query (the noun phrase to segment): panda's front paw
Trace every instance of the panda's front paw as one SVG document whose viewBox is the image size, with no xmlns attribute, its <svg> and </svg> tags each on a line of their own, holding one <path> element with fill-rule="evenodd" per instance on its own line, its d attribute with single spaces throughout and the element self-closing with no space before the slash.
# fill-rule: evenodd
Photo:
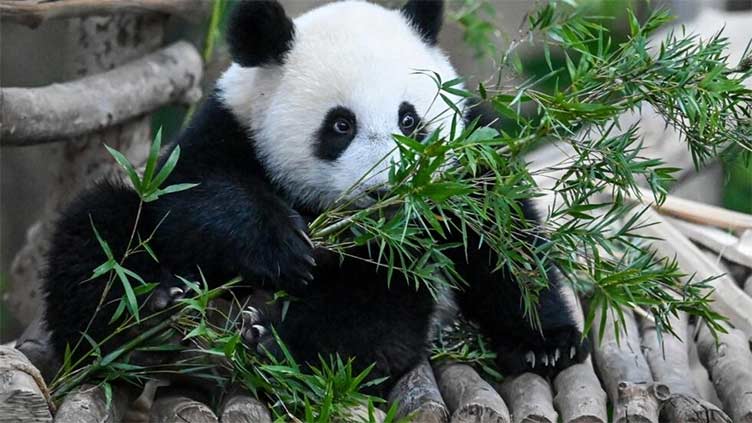
<svg viewBox="0 0 752 423">
<path fill-rule="evenodd" d="M 582 339 L 582 333 L 574 326 L 562 326 L 564 327 L 548 328 L 544 329 L 542 337 L 540 333 L 528 337 L 518 338 L 497 348 L 497 362 L 502 373 L 506 375 L 515 375 L 527 372 L 535 373 L 545 377 L 552 377 L 562 370 L 574 364 L 584 361 L 588 356 L 590 349 L 588 339 Z"/>
</svg>

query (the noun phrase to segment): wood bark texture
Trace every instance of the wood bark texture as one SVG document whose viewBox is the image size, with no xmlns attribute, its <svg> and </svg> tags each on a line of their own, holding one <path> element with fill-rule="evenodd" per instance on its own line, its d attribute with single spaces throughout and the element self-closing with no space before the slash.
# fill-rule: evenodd
<svg viewBox="0 0 752 423">
<path fill-rule="evenodd" d="M 653 379 L 648 365 L 640 349 L 640 343 L 639 334 L 634 316 L 630 310 L 622 310 L 624 319 L 617 332 L 613 313 L 608 314 L 606 323 L 601 334 L 600 322 L 602 317 L 602 311 L 600 307 L 595 313 L 595 318 L 591 333 L 593 348 L 593 357 L 599 374 L 614 407 L 614 422 L 658 422 L 659 402 L 653 387 Z"/>
<path fill-rule="evenodd" d="M 104 16 L 127 12 L 153 12 L 176 15 L 193 22 L 199 22 L 207 16 L 207 6 L 211 3 L 204 0 L 61 0 L 57 1 L 41 0 L 0 0 L 0 16 L 5 20 L 14 22 L 34 28 L 48 20 L 92 16 Z"/>
<path fill-rule="evenodd" d="M 219 420 L 222 423 L 271 423 L 272 421 L 270 412 L 264 403 L 246 393 L 240 393 L 232 396 L 225 402 Z"/>
<path fill-rule="evenodd" d="M 167 47 L 129 63 L 109 71 L 64 83 L 32 88 L 0 88 L 3 101 L 0 107 L 0 137 L 3 145 L 28 145 L 41 142 L 60 141 L 95 131 L 100 131 L 138 116 L 147 114 L 165 105 L 175 103 L 192 103 L 200 98 L 199 84 L 202 74 L 202 58 L 193 45 L 187 42 L 179 41 Z"/>
<path fill-rule="evenodd" d="M 556 423 L 558 420 L 558 415 L 553 407 L 552 392 L 551 387 L 547 381 L 538 375 L 530 373 L 525 373 L 516 377 L 507 379 L 497 387 L 498 391 L 510 409 L 513 423 L 525 423 L 529 422 L 544 423 Z"/>
<path fill-rule="evenodd" d="M 556 392 L 554 403 L 564 423 L 607 423 L 607 397 L 593 369 L 592 361 L 589 359 L 582 363 L 573 365 L 561 372 L 554 380 L 554 387 Z"/>
<path fill-rule="evenodd" d="M 151 409 L 150 422 L 155 423 L 172 423 L 176 422 L 197 423 L 218 423 L 218 419 L 207 405 L 187 397 L 176 395 L 168 395 L 157 399 Z"/>
<path fill-rule="evenodd" d="M 647 319 L 642 319 L 642 351 L 649 364 L 654 380 L 669 387 L 671 397 L 661 405 L 660 415 L 662 421 L 721 423 L 731 423 L 729 417 L 720 409 L 711 403 L 704 401 L 690 377 L 689 352 L 688 344 L 692 341 L 687 338 L 688 316 L 684 312 L 677 316 L 672 316 L 669 321 L 672 329 L 676 334 L 681 334 L 684 339 L 662 330 L 660 339 L 656 325 Z"/>
<path fill-rule="evenodd" d="M 41 303 L 40 280 L 49 241 L 58 211 L 80 190 L 103 177 L 117 175 L 117 166 L 104 148 L 104 143 L 122 152 L 133 162 L 142 162 L 148 153 L 148 147 L 151 137 L 151 120 L 149 116 L 140 116 L 121 124 L 96 132 L 79 136 L 67 142 L 57 144 L 55 152 L 49 159 L 60 162 L 59 171 L 50 190 L 52 194 L 47 200 L 41 219 L 30 227 L 27 233 L 27 241 L 12 263 L 7 292 L 8 309 L 21 324 L 26 326 L 41 313 Z M 159 48 L 162 43 L 165 19 L 162 15 L 122 14 L 104 17 L 72 18 L 67 23 L 67 36 L 76 48 L 71 51 L 63 73 L 64 79 L 76 79 L 108 71 L 145 55 Z"/>
<path fill-rule="evenodd" d="M 440 392 L 433 372 L 429 363 L 425 361 L 418 365 L 399 380 L 388 396 L 389 405 L 399 401 L 398 409 L 396 415 L 397 419 L 409 416 L 415 421 L 430 423 L 444 423 L 449 422 L 449 412 Z"/>
<path fill-rule="evenodd" d="M 451 413 L 451 423 L 509 423 L 511 420 L 508 408 L 501 397 L 490 384 L 481 378 L 473 368 L 465 364 L 443 363 L 434 368 L 440 391 Z"/>
<path fill-rule="evenodd" d="M 708 370 L 716 390 L 726 410 L 735 423 L 752 423 L 752 354 L 746 334 L 736 329 L 729 329 L 727 334 L 718 333 L 718 344 L 706 326 L 702 324 L 698 336 L 697 343 L 700 359 Z"/>
<path fill-rule="evenodd" d="M 49 393 L 40 373 L 20 351 L 8 346 L 0 346 L 0 422 L 5 423 L 27 422 L 32 423 L 47 423 L 52 422 L 52 418 L 49 399 Z"/>
<path fill-rule="evenodd" d="M 111 404 L 108 405 L 104 389 L 102 387 L 90 385 L 82 385 L 74 391 L 67 395 L 58 410 L 55 416 L 55 423 L 116 423 L 123 422 L 128 404 L 128 395 L 124 390 L 113 387 Z"/>
</svg>

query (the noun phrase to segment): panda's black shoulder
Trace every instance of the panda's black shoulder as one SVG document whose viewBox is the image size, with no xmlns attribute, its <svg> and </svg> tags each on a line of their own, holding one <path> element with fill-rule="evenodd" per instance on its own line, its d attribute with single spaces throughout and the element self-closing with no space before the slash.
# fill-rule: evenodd
<svg viewBox="0 0 752 423">
<path fill-rule="evenodd" d="M 176 146 L 180 146 L 181 152 L 175 172 L 175 176 L 183 179 L 194 175 L 205 175 L 217 172 L 242 173 L 240 174 L 264 177 L 263 168 L 255 152 L 253 137 L 249 130 L 242 126 L 235 116 L 224 102 L 219 91 L 216 90 L 206 98 L 185 127 L 163 155 L 161 160 L 164 162 Z"/>
</svg>

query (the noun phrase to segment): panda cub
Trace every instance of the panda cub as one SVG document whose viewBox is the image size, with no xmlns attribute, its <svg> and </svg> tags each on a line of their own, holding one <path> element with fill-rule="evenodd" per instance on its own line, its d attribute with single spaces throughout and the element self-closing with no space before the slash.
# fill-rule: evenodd
<svg viewBox="0 0 752 423">
<path fill-rule="evenodd" d="M 298 361 L 317 364 L 319 355 L 337 354 L 354 358 L 358 371 L 375 362 L 370 378 L 390 377 L 380 388 L 381 394 L 428 354 L 429 330 L 437 303 L 427 289 L 410 286 L 396 271 L 389 287 L 386 282 L 387 272 L 366 261 L 341 257 L 313 246 L 307 235 L 307 224 L 344 194 L 357 195 L 387 181 L 389 159 L 398 160 L 393 134 L 425 134 L 451 127 L 451 116 L 435 98 L 438 90 L 433 80 L 414 71 L 422 68 L 435 72 L 446 82 L 458 76 L 436 42 L 443 18 L 443 1 L 411 0 L 399 11 L 364 2 L 348 0 L 319 7 L 292 21 L 276 1 L 238 1 L 230 17 L 227 36 L 233 63 L 175 143 L 183 153 L 167 184 L 198 183 L 196 188 L 165 196 L 143 207 L 137 231 L 144 236 L 157 229 L 151 243 L 160 263 L 143 253 L 129 256 L 123 266 L 160 285 L 145 305 L 150 310 L 161 310 L 185 292 L 180 277 L 198 280 L 198 268 L 209 283 L 222 283 L 237 275 L 260 291 L 285 290 L 299 299 L 291 303 L 284 320 L 268 321 L 254 310 L 248 340 L 260 336 L 271 323 Z M 49 254 L 46 281 L 46 320 L 55 347 L 61 355 L 68 344 L 75 345 L 85 328 L 94 339 L 103 340 L 113 331 L 108 323 L 118 301 L 106 301 L 100 316 L 90 322 L 104 289 L 105 277 L 84 282 L 106 258 L 93 235 L 92 221 L 117 258 L 126 250 L 139 206 L 138 194 L 120 184 L 103 181 L 80 196 L 62 212 Z M 524 316 L 517 282 L 507 269 L 494 272 L 494 253 L 472 234 L 468 244 L 481 246 L 467 256 L 461 247 L 446 252 L 469 285 L 454 295 L 458 308 L 488 336 L 498 357 L 499 370 L 507 374 L 530 371 L 549 376 L 587 356 L 588 348 L 560 291 L 556 274 L 551 274 L 552 287 L 540 295 L 539 312 L 542 331 L 533 328 Z M 110 299 L 124 295 L 117 282 L 109 294 Z M 530 219 L 538 219 L 527 201 L 521 204 Z M 467 120 L 479 115 L 478 108 L 469 108 Z M 350 191 L 369 169 L 370 177 Z M 121 340 L 111 339 L 105 350 Z M 481 116 L 489 124 L 495 117 Z M 365 249 L 352 254 L 368 255 Z M 459 105 L 464 100 L 450 96 Z"/>
</svg>

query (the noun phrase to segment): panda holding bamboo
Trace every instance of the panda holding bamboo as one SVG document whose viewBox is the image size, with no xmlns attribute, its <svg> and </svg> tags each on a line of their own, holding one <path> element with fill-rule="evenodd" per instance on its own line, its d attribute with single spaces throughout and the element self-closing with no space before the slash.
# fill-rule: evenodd
<svg viewBox="0 0 752 423">
<path fill-rule="evenodd" d="M 291 303 L 284 320 L 274 320 L 258 309 L 249 310 L 253 320 L 243 333 L 247 342 L 260 342 L 272 324 L 298 362 L 317 364 L 319 355 L 337 354 L 354 359 L 358 371 L 375 362 L 370 378 L 388 377 L 381 394 L 429 353 L 429 328 L 438 303 L 427 289 L 409 285 L 396 271 L 387 287 L 385 271 L 364 260 L 341 258 L 310 243 L 306 225 L 358 182 L 369 169 L 375 173 L 349 194 L 354 196 L 386 181 L 389 156 L 398 154 L 392 134 L 421 136 L 450 126 L 451 119 L 434 100 L 437 89 L 435 82 L 414 70 L 429 69 L 448 82 L 458 76 L 436 42 L 443 19 L 443 1 L 411 0 L 399 11 L 362 1 L 349 0 L 323 5 L 293 20 L 276 1 L 237 1 L 229 21 L 227 37 L 233 62 L 175 144 L 183 153 L 167 183 L 199 183 L 197 187 L 144 204 L 137 231 L 148 235 L 159 225 L 151 243 L 160 263 L 143 253 L 129 256 L 124 265 L 149 281 L 160 281 L 145 307 L 153 312 L 163 309 L 185 294 L 182 278 L 197 280 L 199 267 L 206 281 L 220 283 L 238 275 L 255 289 L 287 291 L 299 299 Z M 46 277 L 46 322 L 59 355 L 76 343 L 84 330 L 97 341 L 113 332 L 108 323 L 118 301 L 106 301 L 101 314 L 89 324 L 105 287 L 106 276 L 81 283 L 106 259 L 91 229 L 92 221 L 117 258 L 126 250 L 139 206 L 139 196 L 125 185 L 104 181 L 83 193 L 62 212 L 51 246 Z M 533 328 L 523 314 L 520 289 L 509 270 L 493 271 L 493 252 L 476 238 L 467 244 L 482 246 L 466 255 L 462 246 L 447 252 L 468 286 L 452 294 L 458 307 L 490 339 L 502 374 L 533 372 L 549 376 L 586 357 L 589 349 L 559 288 L 558 276 L 550 274 L 550 288 L 541 293 L 539 304 L 540 329 Z M 529 219 L 539 219 L 527 201 L 521 203 Z M 123 295 L 122 288 L 113 283 L 109 300 Z M 468 108 L 466 122 L 478 116 L 480 109 Z M 481 116 L 481 122 L 493 122 L 494 116 Z M 112 348 L 118 340 L 113 338 L 104 348 Z M 461 106 L 464 99 L 449 96 Z"/>
</svg>

